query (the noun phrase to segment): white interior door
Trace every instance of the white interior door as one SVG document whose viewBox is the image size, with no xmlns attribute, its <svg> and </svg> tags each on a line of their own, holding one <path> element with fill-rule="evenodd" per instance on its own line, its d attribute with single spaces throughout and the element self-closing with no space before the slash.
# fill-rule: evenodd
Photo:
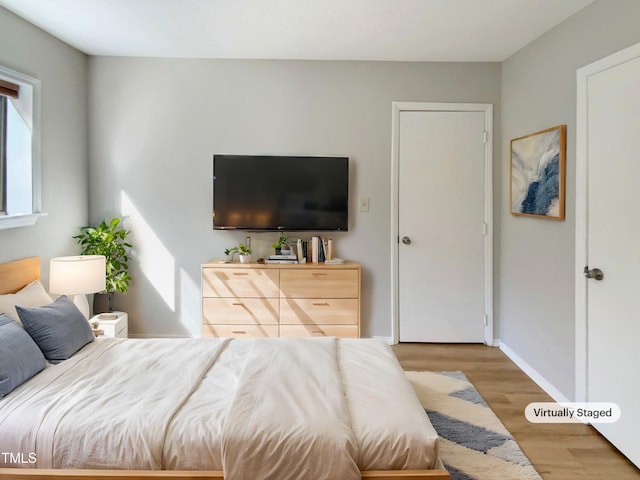
<svg viewBox="0 0 640 480">
<path fill-rule="evenodd" d="M 638 121 L 640 117 L 640 56 L 590 76 L 587 85 L 587 159 L 588 163 L 587 244 L 587 261 L 590 269 L 598 268 L 604 273 L 602 280 L 591 279 L 586 282 L 587 302 L 587 400 L 591 402 L 615 402 L 621 407 L 621 418 L 617 423 L 593 425 L 635 464 L 640 466 L 640 443 L 637 438 L 640 427 L 640 384 L 634 371 L 640 362 L 640 148 Z"/>
<path fill-rule="evenodd" d="M 397 134 L 398 194 L 398 296 L 399 340 L 403 342 L 485 342 L 485 130 L 485 111 L 399 111 Z"/>
</svg>

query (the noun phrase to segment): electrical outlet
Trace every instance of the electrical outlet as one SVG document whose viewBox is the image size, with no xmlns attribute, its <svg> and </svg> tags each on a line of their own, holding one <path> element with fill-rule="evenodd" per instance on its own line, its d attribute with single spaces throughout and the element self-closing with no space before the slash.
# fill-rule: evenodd
<svg viewBox="0 0 640 480">
<path fill-rule="evenodd" d="M 360 197 L 359 200 L 359 210 L 362 212 L 368 212 L 369 210 L 369 197 Z"/>
</svg>

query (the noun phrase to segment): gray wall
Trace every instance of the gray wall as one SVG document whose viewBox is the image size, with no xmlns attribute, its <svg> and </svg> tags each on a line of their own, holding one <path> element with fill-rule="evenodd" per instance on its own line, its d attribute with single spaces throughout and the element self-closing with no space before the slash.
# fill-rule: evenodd
<svg viewBox="0 0 640 480">
<path fill-rule="evenodd" d="M 212 258 L 220 258 L 224 249 L 244 237 L 244 233 L 217 232 L 211 228 L 211 175 L 213 153 L 333 154 L 351 157 L 350 232 L 333 235 L 338 256 L 363 263 L 363 335 L 368 336 L 391 336 L 390 206 L 391 101 L 481 102 L 495 104 L 495 130 L 500 130 L 500 64 L 194 60 L 93 57 L 89 60 L 90 192 L 90 215 L 93 222 L 115 214 L 129 213 L 136 258 L 131 267 L 134 280 L 130 292 L 116 298 L 116 305 L 129 312 L 131 334 L 188 335 L 200 333 L 200 264 Z M 259 255 L 267 255 L 275 234 L 251 234 Z M 357 197 L 370 196 L 370 213 L 357 212 Z"/>
<path fill-rule="evenodd" d="M 87 105 L 87 56 L 4 9 L 0 6 L 0 64 L 4 66 L 39 79 L 41 83 L 41 125 L 42 210 L 49 215 L 39 219 L 35 226 L 0 231 L 0 262 L 36 255 L 41 255 L 43 279 L 48 284 L 48 261 L 51 257 L 79 253 L 71 237 L 88 221 Z"/>
<path fill-rule="evenodd" d="M 505 61 L 502 67 L 502 155 L 497 252 L 498 300 L 495 308 L 500 323 L 499 338 L 564 395 L 574 399 L 575 372 L 574 299 L 574 269 L 582 266 L 574 266 L 576 102 L 576 72 L 578 68 L 640 41 L 640 31 L 637 20 L 640 16 L 640 3 L 636 0 L 599 0 L 576 14 Z M 567 188 L 566 221 L 562 222 L 511 216 L 509 212 L 509 140 L 559 124 L 567 124 Z"/>
<path fill-rule="evenodd" d="M 32 227 L 0 231 L 0 262 L 40 253 L 46 278 L 48 258 L 77 252 L 71 237 L 80 225 L 123 213 L 123 201 L 136 246 L 132 270 L 135 279 L 129 294 L 117 298 L 116 305 L 130 312 L 132 334 L 189 335 L 199 333 L 199 263 L 221 256 L 222 251 L 245 235 L 211 231 L 211 155 L 215 152 L 238 153 L 339 154 L 352 158 L 351 232 L 334 235 L 338 255 L 363 263 L 363 334 L 390 336 L 390 261 L 389 226 L 391 101 L 491 102 L 495 107 L 495 264 L 496 330 L 500 339 L 568 398 L 574 395 L 574 271 L 574 267 L 575 183 L 575 69 L 640 41 L 640 3 L 635 0 L 598 0 L 500 64 L 184 60 L 90 57 L 88 85 L 86 56 L 0 7 L 0 64 L 42 80 L 42 205 L 48 215 Z M 567 221 L 560 222 L 514 217 L 509 214 L 509 139 L 562 123 L 568 124 Z M 274 234 L 253 235 L 260 256 L 266 254 Z M 371 212 L 356 211 L 358 196 L 370 196 Z"/>
</svg>

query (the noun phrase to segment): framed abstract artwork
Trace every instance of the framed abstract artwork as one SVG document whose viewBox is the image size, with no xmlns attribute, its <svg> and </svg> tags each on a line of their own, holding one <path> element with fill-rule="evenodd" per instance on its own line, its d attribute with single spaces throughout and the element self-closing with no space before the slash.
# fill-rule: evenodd
<svg viewBox="0 0 640 480">
<path fill-rule="evenodd" d="M 541 131 L 511 140 L 511 177 L 510 192 L 511 214 L 517 215 L 559 220 L 565 220 L 566 125 L 560 125 Z"/>
</svg>

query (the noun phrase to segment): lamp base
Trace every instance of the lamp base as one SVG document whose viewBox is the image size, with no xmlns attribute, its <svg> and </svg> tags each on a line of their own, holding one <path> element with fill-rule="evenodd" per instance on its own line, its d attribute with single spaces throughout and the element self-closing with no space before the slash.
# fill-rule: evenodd
<svg viewBox="0 0 640 480">
<path fill-rule="evenodd" d="M 88 320 L 90 317 L 90 309 L 88 301 L 86 295 L 82 294 L 77 295 L 69 296 L 72 301 L 85 317 Z"/>
</svg>

